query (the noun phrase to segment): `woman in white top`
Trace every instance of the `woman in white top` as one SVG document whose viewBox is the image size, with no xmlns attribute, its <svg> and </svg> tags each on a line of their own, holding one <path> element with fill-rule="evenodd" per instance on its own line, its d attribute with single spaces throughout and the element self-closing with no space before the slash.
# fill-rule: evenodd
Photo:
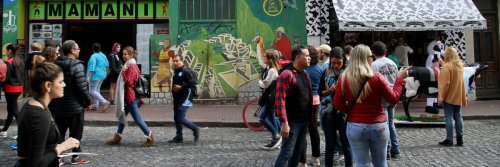
<svg viewBox="0 0 500 167">
<path fill-rule="evenodd" d="M 281 137 L 279 134 L 279 129 L 278 122 L 274 113 L 274 93 L 276 86 L 276 80 L 278 76 L 278 72 L 281 68 L 278 61 L 278 55 L 277 51 L 273 50 L 267 50 L 266 53 L 266 59 L 263 60 L 261 66 L 265 69 L 259 81 L 259 86 L 264 90 L 258 104 L 262 106 L 262 110 L 260 114 L 260 122 L 265 125 L 266 128 L 272 133 L 272 137 L 273 141 L 262 148 L 267 149 L 274 149 L 278 147 L 281 143 Z"/>
</svg>

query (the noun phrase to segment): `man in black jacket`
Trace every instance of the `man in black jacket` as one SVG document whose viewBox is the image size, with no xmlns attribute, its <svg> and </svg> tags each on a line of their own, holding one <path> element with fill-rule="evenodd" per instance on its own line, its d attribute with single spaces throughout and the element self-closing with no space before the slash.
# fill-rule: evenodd
<svg viewBox="0 0 500 167">
<path fill-rule="evenodd" d="M 88 107 L 91 102 L 86 80 L 85 79 L 85 69 L 82 61 L 78 60 L 80 49 L 77 43 L 72 40 L 68 40 L 63 43 L 62 47 L 63 55 L 56 59 L 55 63 L 63 69 L 64 73 L 64 81 L 67 85 L 64 89 L 64 96 L 61 98 L 55 99 L 50 103 L 49 108 L 53 115 L 61 136 L 60 141 L 64 141 L 66 132 L 69 128 L 69 136 L 81 141 L 83 132 L 84 116 L 84 109 Z M 82 164 L 90 162 L 79 158 L 78 156 L 74 156 L 71 160 L 71 164 Z M 72 152 L 81 152 L 81 148 L 75 148 Z"/>
<path fill-rule="evenodd" d="M 199 138 L 199 128 L 193 123 L 185 118 L 188 110 L 193 104 L 193 90 L 196 84 L 196 79 L 193 71 L 184 65 L 182 55 L 175 55 L 174 59 L 173 57 L 174 73 L 172 87 L 172 94 L 174 101 L 174 121 L 176 129 L 176 136 L 172 139 L 167 142 L 172 143 L 182 143 L 183 141 L 182 125 L 184 125 L 193 131 L 194 137 L 194 141 L 197 142 Z"/>
</svg>

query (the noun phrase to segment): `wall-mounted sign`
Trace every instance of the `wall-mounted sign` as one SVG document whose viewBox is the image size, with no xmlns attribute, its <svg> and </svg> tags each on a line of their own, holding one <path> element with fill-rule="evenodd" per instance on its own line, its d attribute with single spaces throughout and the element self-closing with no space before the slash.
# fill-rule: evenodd
<svg viewBox="0 0 500 167">
<path fill-rule="evenodd" d="M 103 1 L 101 5 L 102 19 L 117 19 L 118 7 L 117 3 L 113 2 L 105 1 Z"/>
<path fill-rule="evenodd" d="M 87 0 L 85 1 L 33 1 L 29 2 L 29 20 L 82 20 L 97 20 L 101 19 L 105 20 L 128 19 L 126 20 L 145 19 L 168 19 L 168 0 L 138 0 L 140 1 L 132 0 L 109 1 Z"/>
<path fill-rule="evenodd" d="M 263 5 L 263 9 L 266 14 L 270 16 L 276 16 L 280 15 L 283 9 L 283 2 L 280 0 L 264 0 Z"/>
</svg>

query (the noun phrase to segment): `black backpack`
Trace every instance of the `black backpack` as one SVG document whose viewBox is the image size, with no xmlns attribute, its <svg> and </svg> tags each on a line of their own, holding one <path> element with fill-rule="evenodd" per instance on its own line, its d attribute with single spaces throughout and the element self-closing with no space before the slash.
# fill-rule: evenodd
<svg viewBox="0 0 500 167">
<path fill-rule="evenodd" d="M 145 97 L 149 98 L 150 96 L 150 87 L 148 79 L 146 79 L 146 77 L 142 75 L 140 75 L 136 84 L 134 88 L 136 95 L 140 97 Z"/>
<path fill-rule="evenodd" d="M 194 98 L 198 98 L 200 93 L 202 92 L 201 88 L 199 84 L 198 77 L 197 73 L 193 70 L 189 68 L 187 68 L 189 73 L 191 73 L 191 75 L 194 79 L 196 84 L 195 85 L 195 86 L 191 88 L 192 93 Z"/>
</svg>

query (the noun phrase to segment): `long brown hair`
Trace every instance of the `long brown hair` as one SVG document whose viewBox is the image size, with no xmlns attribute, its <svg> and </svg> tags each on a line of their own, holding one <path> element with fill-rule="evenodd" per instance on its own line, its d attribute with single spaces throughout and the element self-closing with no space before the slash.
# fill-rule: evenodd
<svg viewBox="0 0 500 167">
<path fill-rule="evenodd" d="M 278 72 L 281 68 L 281 66 L 278 61 L 278 54 L 276 50 L 267 50 L 266 53 L 267 64 L 268 64 L 270 68 L 275 68 Z"/>
<path fill-rule="evenodd" d="M 47 62 L 54 63 L 57 56 L 57 52 L 56 48 L 52 46 L 49 46 L 47 47 L 43 50 L 42 55 L 46 60 Z"/>
<path fill-rule="evenodd" d="M 126 46 L 122 51 L 123 53 L 123 51 L 127 51 L 128 55 L 129 53 L 130 58 L 132 58 L 136 59 L 137 55 L 135 50 L 134 48 L 130 46 Z"/>
</svg>

